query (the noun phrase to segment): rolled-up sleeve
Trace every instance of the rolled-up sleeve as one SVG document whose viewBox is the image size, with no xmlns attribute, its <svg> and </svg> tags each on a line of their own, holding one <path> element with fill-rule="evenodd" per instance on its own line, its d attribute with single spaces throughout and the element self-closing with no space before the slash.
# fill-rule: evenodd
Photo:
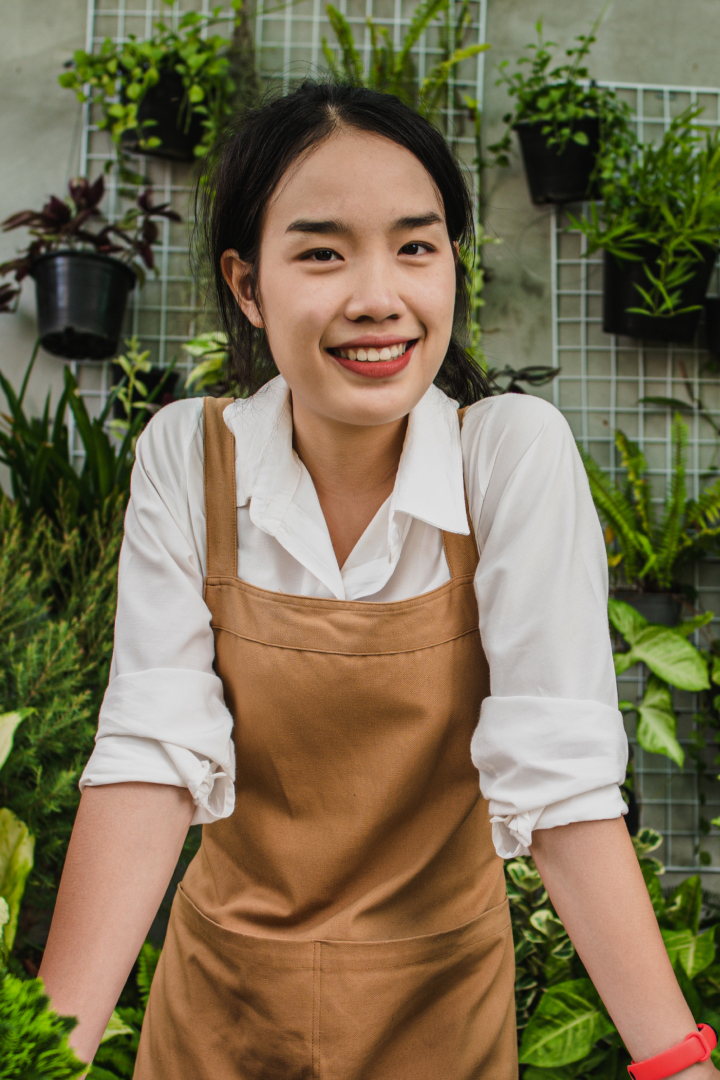
<svg viewBox="0 0 720 1080">
<path fill-rule="evenodd" d="M 627 741 L 618 704 L 607 615 L 607 563 L 602 533 L 583 466 L 568 425 L 560 413 L 546 402 L 525 395 L 507 395 L 483 401 L 467 412 L 462 433 L 468 499 L 481 556 L 475 580 L 482 641 L 490 669 L 491 695 L 484 701 L 472 744 L 472 758 L 480 774 L 480 789 L 489 802 L 495 847 L 504 858 L 528 853 L 533 831 L 578 821 L 616 818 L 627 811 L 620 792 L 627 764 Z"/>
<path fill-rule="evenodd" d="M 203 599 L 204 533 L 202 486 L 202 402 L 190 399 L 165 408 L 152 420 L 138 442 L 119 568 L 115 644 L 109 683 L 100 712 L 95 748 L 81 778 L 80 788 L 133 780 L 187 787 L 197 805 L 193 824 L 208 823 L 230 815 L 234 807 L 235 766 L 231 716 L 224 703 L 222 685 L 213 669 L 214 647 L 209 611 Z"/>
</svg>

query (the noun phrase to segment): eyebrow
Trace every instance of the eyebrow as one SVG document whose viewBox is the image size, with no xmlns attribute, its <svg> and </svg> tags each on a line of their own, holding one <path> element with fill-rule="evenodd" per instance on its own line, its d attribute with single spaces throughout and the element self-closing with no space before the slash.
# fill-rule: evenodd
<svg viewBox="0 0 720 1080">
<path fill-rule="evenodd" d="M 353 229 L 346 223 L 332 219 L 321 220 L 297 219 L 287 227 L 286 232 L 310 233 L 317 235 L 351 235 Z M 443 218 L 435 211 L 430 211 L 424 214 L 405 216 L 396 220 L 391 227 L 391 231 L 405 231 L 435 224 L 442 224 Z"/>
</svg>

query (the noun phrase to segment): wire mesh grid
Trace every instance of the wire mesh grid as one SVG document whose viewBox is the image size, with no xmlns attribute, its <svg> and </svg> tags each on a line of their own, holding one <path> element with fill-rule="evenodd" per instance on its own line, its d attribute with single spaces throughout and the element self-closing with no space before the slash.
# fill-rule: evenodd
<svg viewBox="0 0 720 1080">
<path fill-rule="evenodd" d="M 701 398 L 712 416 L 720 420 L 720 374 L 703 347 L 702 330 L 692 347 L 666 346 L 605 334 L 602 329 L 602 253 L 587 257 L 585 236 L 570 227 L 567 213 L 559 210 L 552 216 L 553 363 L 562 369 L 553 386 L 554 402 L 567 418 L 578 441 L 613 477 L 619 465 L 612 436 L 617 427 L 638 442 L 647 457 L 655 498 L 661 502 L 671 470 L 669 409 L 639 404 L 642 397 L 671 397 L 686 401 Z M 707 824 L 720 814 L 720 782 L 700 780 L 696 762 L 689 754 L 682 770 L 663 757 L 644 752 L 634 741 L 634 722 L 628 723 L 640 790 L 642 824 L 659 829 L 666 839 L 662 855 L 670 870 L 700 869 L 720 874 L 720 832 Z M 674 117 L 693 104 L 703 106 L 702 124 L 720 126 L 720 89 L 602 83 L 613 87 L 631 108 L 640 139 L 651 141 L 665 132 Z M 720 464 L 719 440 L 709 424 L 697 414 L 688 418 L 690 429 L 688 481 L 690 493 L 697 496 L 709 469 Z M 718 615 L 711 626 L 720 633 L 720 561 L 709 560 L 696 567 L 690 580 L 697 589 L 700 605 Z M 676 693 L 679 740 L 687 751 L 694 745 L 694 695 Z M 639 702 L 644 689 L 644 672 L 636 667 L 619 678 L 620 697 Z M 713 762 L 718 746 L 703 755 L 714 777 L 720 767 Z M 718 293 L 717 268 L 709 292 Z"/>
<path fill-rule="evenodd" d="M 137 170 L 150 178 L 156 202 L 168 202 L 183 216 L 184 224 L 160 223 L 161 236 L 155 247 L 158 274 L 131 294 L 123 337 L 137 336 L 142 349 L 149 349 L 152 363 L 162 367 L 174 360 L 180 373 L 190 368 L 190 358 L 181 345 L 196 333 L 215 327 L 211 314 L 206 313 L 191 272 L 189 253 L 192 224 L 192 193 L 194 176 L 192 166 L 145 157 L 136 160 Z M 254 21 L 256 54 L 261 78 L 266 86 L 286 90 L 310 74 L 318 74 L 324 69 L 323 38 L 335 41 L 325 13 L 325 0 L 258 0 Z M 159 0 L 89 0 L 85 48 L 96 52 L 107 37 L 119 44 L 132 34 L 139 38 L 149 38 L 157 21 L 176 28 L 185 11 L 194 10 L 206 15 L 216 8 L 209 0 L 177 0 L 171 7 Z M 396 47 L 401 43 L 415 11 L 415 0 L 339 0 L 337 5 L 349 22 L 366 65 L 370 55 L 371 41 L 367 18 L 387 29 Z M 470 169 L 475 152 L 473 129 L 467 110 L 455 108 L 463 93 L 481 102 L 483 82 L 483 54 L 459 64 L 448 85 L 449 108 L 443 110 L 446 129 L 460 157 Z M 84 106 L 80 173 L 95 178 L 114 158 L 108 134 L 98 129 L 93 107 Z M 72 366 L 90 413 L 97 415 L 107 400 L 112 383 L 111 363 L 76 361 Z M 422 80 L 442 56 L 441 24 L 433 24 L 421 37 L 413 53 L 417 78 Z M 484 43 L 487 0 L 468 0 L 469 23 L 463 44 Z M 121 216 L 123 200 L 114 171 L 107 173 L 106 213 L 111 221 Z M 231 32 L 233 13 L 227 6 L 220 11 L 218 32 Z M 465 6 L 462 0 L 452 0 L 447 14 L 451 26 Z M 71 431 L 74 456 L 83 456 L 75 434 Z"/>
</svg>

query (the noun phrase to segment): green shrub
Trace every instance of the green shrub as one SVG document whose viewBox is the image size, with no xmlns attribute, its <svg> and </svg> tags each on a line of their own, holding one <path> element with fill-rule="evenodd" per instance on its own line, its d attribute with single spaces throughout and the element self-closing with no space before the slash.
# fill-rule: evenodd
<svg viewBox="0 0 720 1080">
<path fill-rule="evenodd" d="M 5 971 L 0 976 L 0 1080 L 75 1080 L 83 1074 L 87 1067 L 77 1059 L 67 1042 L 67 1037 L 77 1023 L 73 1018 L 60 1017 L 50 1008 L 40 980 L 22 980 Z"/>
</svg>

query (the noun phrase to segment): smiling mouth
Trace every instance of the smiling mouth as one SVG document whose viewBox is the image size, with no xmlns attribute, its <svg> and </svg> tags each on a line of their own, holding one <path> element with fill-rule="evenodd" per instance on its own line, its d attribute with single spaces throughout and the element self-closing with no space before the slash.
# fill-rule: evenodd
<svg viewBox="0 0 720 1080">
<path fill-rule="evenodd" d="M 378 349 L 373 347 L 363 348 L 329 348 L 328 351 L 335 357 L 347 360 L 354 361 L 374 363 L 391 361 L 402 357 L 409 348 L 415 344 L 416 339 Z"/>
</svg>

